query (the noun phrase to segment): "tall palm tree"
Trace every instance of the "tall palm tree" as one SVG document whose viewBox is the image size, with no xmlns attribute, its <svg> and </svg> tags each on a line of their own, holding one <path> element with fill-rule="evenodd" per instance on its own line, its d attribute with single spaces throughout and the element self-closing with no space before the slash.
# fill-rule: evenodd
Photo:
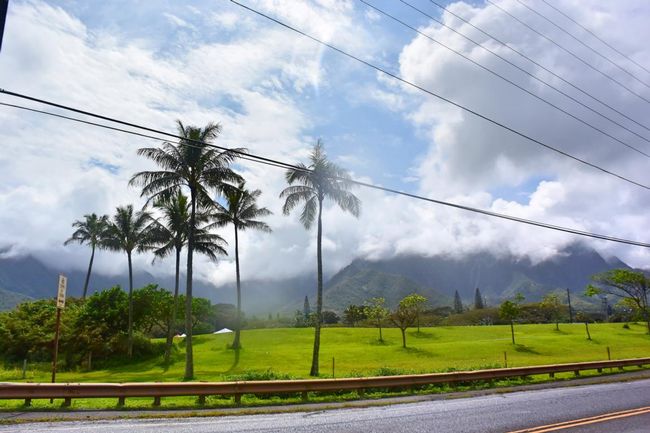
<svg viewBox="0 0 650 433">
<path fill-rule="evenodd" d="M 186 358 L 185 379 L 189 380 L 194 377 L 192 341 L 192 322 L 191 318 L 192 302 L 193 256 L 195 248 L 195 233 L 197 225 L 197 212 L 199 207 L 207 209 L 213 205 L 210 189 L 221 191 L 225 182 L 237 182 L 242 179 L 230 169 L 230 165 L 243 149 L 221 151 L 208 145 L 220 134 L 221 125 L 210 123 L 203 128 L 192 126 L 185 126 L 181 121 L 177 121 L 178 134 L 181 138 L 177 144 L 166 142 L 159 148 L 140 148 L 137 153 L 152 160 L 162 169 L 158 171 L 147 171 L 136 173 L 130 180 L 130 185 L 142 186 L 142 196 L 147 196 L 149 200 L 167 200 L 181 190 L 189 190 L 190 204 L 190 215 L 187 245 L 186 302 L 185 308 L 186 334 Z"/>
<path fill-rule="evenodd" d="M 83 289 L 82 299 L 86 298 L 96 248 L 101 246 L 106 233 L 106 229 L 108 225 L 108 215 L 99 216 L 95 213 L 84 215 L 84 220 L 77 220 L 71 225 L 76 229 L 70 238 L 65 241 L 64 245 L 68 245 L 72 243 L 86 244 L 90 245 L 92 250 Z"/>
<path fill-rule="evenodd" d="M 236 186 L 225 191 L 225 206 L 215 201 L 217 211 L 212 217 L 218 221 L 214 224 L 221 227 L 231 223 L 234 226 L 235 244 L 236 281 L 237 297 L 237 325 L 232 346 L 233 350 L 241 347 L 240 339 L 241 323 L 241 289 L 239 255 L 239 244 L 238 233 L 243 230 L 254 229 L 266 232 L 271 232 L 270 227 L 264 222 L 257 220 L 259 218 L 270 215 L 272 212 L 265 208 L 258 207 L 256 202 L 261 194 L 260 190 L 249 191 L 245 187 L 245 182 L 242 181 Z"/>
<path fill-rule="evenodd" d="M 152 249 L 152 236 L 155 223 L 149 213 L 145 211 L 134 212 L 133 205 L 128 205 L 121 207 L 117 207 L 116 212 L 109 224 L 107 230 L 107 234 L 103 244 L 108 249 L 115 251 L 121 251 L 126 253 L 128 261 L 129 281 L 129 286 L 128 335 L 128 356 L 132 358 L 133 340 L 133 285 L 132 256 L 133 252 L 142 252 Z"/>
<path fill-rule="evenodd" d="M 318 140 L 311 153 L 309 166 L 299 163 L 295 169 L 289 169 L 286 173 L 286 180 L 290 186 L 284 189 L 280 194 L 280 198 L 284 198 L 283 213 L 287 215 L 300 204 L 304 203 L 300 217 L 300 221 L 308 231 L 317 218 L 317 305 L 313 354 L 310 375 L 316 377 L 319 373 L 319 363 L 320 335 L 322 320 L 322 300 L 323 282 L 322 259 L 322 213 L 323 203 L 326 198 L 332 200 L 343 210 L 349 212 L 357 218 L 360 213 L 361 202 L 355 195 L 348 191 L 353 185 L 350 181 L 350 176 L 346 171 L 327 159 L 321 140 Z"/>
<path fill-rule="evenodd" d="M 189 199 L 179 191 L 176 195 L 172 196 L 170 200 L 156 202 L 154 206 L 162 213 L 162 217 L 158 220 L 159 224 L 155 228 L 153 234 L 154 243 L 158 245 L 154 252 L 157 259 L 175 253 L 175 281 L 173 302 L 170 308 L 167 324 L 167 336 L 164 360 L 165 364 L 169 363 L 173 338 L 173 329 L 177 319 L 180 272 L 181 253 L 187 242 L 190 213 Z M 224 239 L 217 235 L 210 233 L 207 229 L 199 227 L 195 233 L 195 251 L 205 254 L 212 260 L 216 260 L 219 255 L 227 255 L 226 251 L 222 246 L 227 244 Z M 207 220 L 203 213 L 198 219 Z"/>
</svg>

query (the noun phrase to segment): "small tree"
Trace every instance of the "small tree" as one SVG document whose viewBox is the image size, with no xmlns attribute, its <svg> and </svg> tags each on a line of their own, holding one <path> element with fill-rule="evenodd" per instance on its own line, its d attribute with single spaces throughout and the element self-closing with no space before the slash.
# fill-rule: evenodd
<svg viewBox="0 0 650 433">
<path fill-rule="evenodd" d="M 520 317 L 521 311 L 520 303 L 524 300 L 524 296 L 518 293 L 513 301 L 507 300 L 502 303 L 500 307 L 499 314 L 502 319 L 507 321 L 510 323 L 511 331 L 512 345 L 516 344 L 515 340 L 514 329 L 514 321 Z"/>
<path fill-rule="evenodd" d="M 417 332 L 420 333 L 420 314 L 424 308 L 428 300 L 427 298 L 418 294 L 414 293 L 407 296 L 400 301 L 400 304 L 403 303 L 409 307 L 412 308 L 415 313 L 417 325 Z"/>
<path fill-rule="evenodd" d="M 322 313 L 323 321 L 324 324 L 337 324 L 340 320 L 339 316 L 333 311 L 324 310 Z"/>
<path fill-rule="evenodd" d="M 385 306 L 385 299 L 382 297 L 371 298 L 368 305 L 364 307 L 365 314 L 370 321 L 379 329 L 379 341 L 383 343 L 382 329 L 382 325 L 388 316 L 389 316 L 390 312 Z"/>
<path fill-rule="evenodd" d="M 459 294 L 457 290 L 456 289 L 454 296 L 454 312 L 457 314 L 461 314 L 464 310 L 463 304 Z"/>
<path fill-rule="evenodd" d="M 483 309 L 485 308 L 485 304 L 481 293 L 478 287 L 475 290 L 474 304 L 474 308 L 477 309 Z"/>
<path fill-rule="evenodd" d="M 547 294 L 543 299 L 540 305 L 542 309 L 548 318 L 550 320 L 554 322 L 556 326 L 556 331 L 559 331 L 559 322 L 562 316 L 562 305 L 559 296 L 556 294 Z"/>
<path fill-rule="evenodd" d="M 625 299 L 630 299 L 639 309 L 642 313 L 648 329 L 648 333 L 650 333 L 650 316 L 648 308 L 648 293 L 650 290 L 650 279 L 643 272 L 626 269 L 616 269 L 593 275 L 591 280 L 595 283 L 587 286 L 586 295 L 591 296 L 602 294 L 610 294 L 617 297 Z"/>
<path fill-rule="evenodd" d="M 311 310 L 309 301 L 308 296 L 305 296 L 303 308 L 303 315 L 306 322 L 309 318 L 311 314 Z"/>
<path fill-rule="evenodd" d="M 366 319 L 366 316 L 364 307 L 356 305 L 349 305 L 344 311 L 344 322 L 349 325 L 353 327 L 360 321 Z"/>
<path fill-rule="evenodd" d="M 396 310 L 390 315 L 390 319 L 401 331 L 403 344 L 403 348 L 406 348 L 406 329 L 416 321 L 417 313 L 415 306 L 412 301 L 407 300 L 408 296 L 401 300 Z"/>
</svg>

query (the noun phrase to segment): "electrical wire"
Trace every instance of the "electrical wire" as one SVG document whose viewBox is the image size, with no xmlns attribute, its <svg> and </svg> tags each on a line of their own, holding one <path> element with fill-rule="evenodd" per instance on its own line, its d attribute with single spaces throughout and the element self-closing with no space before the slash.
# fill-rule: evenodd
<svg viewBox="0 0 650 433">
<path fill-rule="evenodd" d="M 337 177 L 331 179 L 344 181 L 354 185 L 407 197 L 418 200 L 488 216 L 543 228 L 601 240 L 646 248 L 650 248 L 650 243 L 610 236 L 518 217 L 422 196 L 395 189 L 356 180 Z M 217 145 L 203 141 L 185 138 L 178 135 L 109 117 L 100 115 L 86 111 L 68 107 L 67 110 L 123 125 L 171 137 L 177 138 L 180 145 L 200 148 L 209 147 L 238 154 L 239 158 L 253 162 L 278 168 L 312 172 L 309 169 L 277 160 Z M 101 128 L 164 142 L 168 141 L 167 139 L 112 126 L 24 106 L 2 102 L 0 102 L 0 106 L 4 106 L 50 116 Z M 59 104 L 53 104 L 61 108 L 66 107 Z"/>
<path fill-rule="evenodd" d="M 600 128 L 571 113 L 546 99 L 536 94 L 486 66 L 474 60 L 468 56 L 423 32 L 385 11 L 369 3 L 365 0 L 357 0 L 373 10 L 389 18 L 415 32 L 435 43 L 452 52 L 509 84 L 588 127 L 644 156 L 650 159 L 650 154 L 612 135 Z M 528 75 L 583 106 L 649 143 L 650 140 L 642 136 L 596 111 L 567 94 L 555 88 L 516 65 L 485 47 L 453 29 L 449 29 L 478 46 L 491 53 L 512 66 L 522 71 Z M 446 25 L 433 18 L 404 0 L 399 1 L 446 27 Z"/>
<path fill-rule="evenodd" d="M 492 34 L 475 25 L 470 21 L 466 19 L 434 0 L 428 0 L 433 4 L 442 10 L 446 12 L 483 34 L 507 49 L 563 82 L 584 95 L 606 107 L 614 112 L 647 131 L 650 131 L 650 127 L 638 121 L 599 98 L 593 95 L 576 84 L 566 79 L 560 75 L 508 44 Z"/>
<path fill-rule="evenodd" d="M 619 81 L 615 78 L 599 69 L 570 50 L 561 45 L 552 39 L 534 28 L 505 9 L 498 5 L 493 0 L 484 0 L 498 9 L 536 34 L 548 41 L 562 50 L 591 69 L 605 77 L 638 98 L 650 104 L 650 100 L 636 92 L 635 91 Z"/>
<path fill-rule="evenodd" d="M 408 86 L 423 92 L 473 115 L 525 139 L 552 151 L 574 160 L 582 164 L 647 190 L 650 190 L 649 186 L 645 185 L 580 158 L 566 152 L 532 137 L 526 134 L 478 112 L 452 100 L 442 96 L 386 70 L 347 52 L 335 46 L 325 42 L 303 31 L 289 25 L 281 21 L 247 6 L 240 3 L 235 0 L 229 0 L 233 3 L 241 7 L 266 19 L 276 23 L 286 28 L 333 50 L 344 56 L 363 64 Z"/>
<path fill-rule="evenodd" d="M 650 74 L 650 70 L 645 67 L 637 62 L 633 59 L 613 46 L 586 27 L 581 24 L 576 20 L 552 4 L 545 0 L 540 0 L 544 3 L 588 33 L 605 45 L 640 68 L 646 72 Z"/>
<path fill-rule="evenodd" d="M 650 86 L 644 81 L 635 76 L 635 75 L 595 49 L 563 28 L 543 14 L 524 2 L 520 0 L 515 0 L 520 4 L 529 10 L 561 31 L 576 41 L 580 44 L 588 49 L 614 66 L 628 75 L 632 78 L 646 87 L 650 88 Z"/>
</svg>

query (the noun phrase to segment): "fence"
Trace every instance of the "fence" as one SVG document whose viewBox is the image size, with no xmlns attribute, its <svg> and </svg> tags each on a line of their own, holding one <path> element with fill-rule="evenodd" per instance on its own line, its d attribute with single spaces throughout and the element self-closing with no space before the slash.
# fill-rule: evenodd
<svg viewBox="0 0 650 433">
<path fill-rule="evenodd" d="M 365 390 L 377 388 L 405 388 L 436 384 L 453 384 L 546 374 L 552 377 L 557 373 L 573 372 L 578 376 L 582 370 L 596 370 L 600 372 L 606 368 L 642 367 L 650 364 L 650 358 L 631 359 L 509 368 L 441 373 L 374 377 L 301 380 L 216 382 L 121 383 L 0 383 L 0 399 L 24 399 L 26 405 L 30 405 L 32 399 L 64 399 L 63 406 L 70 406 L 72 398 L 118 398 L 118 405 L 123 405 L 127 397 L 152 397 L 154 406 L 160 405 L 161 397 L 186 396 L 197 396 L 199 404 L 204 404 L 206 396 L 215 395 L 232 396 L 238 405 L 243 394 L 301 394 L 306 401 L 309 392 L 325 392 L 355 390 L 362 396 Z"/>
</svg>

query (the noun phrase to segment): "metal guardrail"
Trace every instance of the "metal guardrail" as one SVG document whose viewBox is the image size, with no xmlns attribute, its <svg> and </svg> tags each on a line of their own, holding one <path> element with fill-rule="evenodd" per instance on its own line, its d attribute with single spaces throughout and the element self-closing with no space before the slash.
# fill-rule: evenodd
<svg viewBox="0 0 650 433">
<path fill-rule="evenodd" d="M 357 390 L 361 396 L 366 389 L 381 388 L 405 388 L 435 384 L 451 384 L 548 374 L 553 378 L 556 373 L 573 372 L 577 375 L 584 370 L 596 370 L 600 372 L 606 368 L 642 367 L 650 364 L 650 358 L 629 359 L 509 368 L 411 375 L 330 379 L 220 382 L 112 383 L 0 383 L 0 399 L 24 399 L 26 405 L 31 404 L 31 399 L 64 399 L 63 406 L 70 406 L 72 398 L 118 398 L 118 405 L 123 405 L 126 397 L 154 397 L 154 406 L 159 406 L 161 397 L 184 396 L 197 396 L 200 404 L 205 403 L 206 396 L 212 395 L 233 396 L 236 403 L 240 403 L 242 394 L 283 394 L 300 393 L 306 401 L 309 392 L 327 392 L 349 390 Z"/>
</svg>

